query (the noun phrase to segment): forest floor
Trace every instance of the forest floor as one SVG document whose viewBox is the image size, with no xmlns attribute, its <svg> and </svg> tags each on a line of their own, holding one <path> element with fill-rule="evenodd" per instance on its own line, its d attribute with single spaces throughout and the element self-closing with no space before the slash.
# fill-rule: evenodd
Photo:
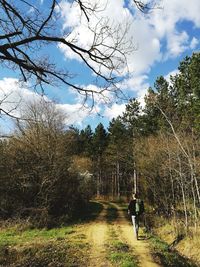
<svg viewBox="0 0 200 267">
<path fill-rule="evenodd" d="M 128 220 L 125 212 L 126 208 L 116 203 L 102 202 L 93 202 L 93 206 L 97 208 L 94 214 L 87 220 L 58 228 L 54 228 L 49 230 L 45 229 L 31 229 L 23 227 L 19 225 L 4 227 L 0 227 L 0 267 L 34 267 L 38 266 L 49 267 L 75 267 L 79 266 L 96 267 L 111 267 L 109 266 L 129 267 L 180 266 L 194 266 L 188 265 L 183 259 L 183 265 L 176 265 L 176 256 L 174 263 L 169 261 L 170 255 L 167 250 L 164 258 L 165 251 L 162 255 L 162 250 L 156 250 L 151 241 L 141 228 L 139 234 L 139 240 L 135 239 L 131 223 Z M 159 252 L 161 256 L 161 261 L 159 256 Z"/>
</svg>

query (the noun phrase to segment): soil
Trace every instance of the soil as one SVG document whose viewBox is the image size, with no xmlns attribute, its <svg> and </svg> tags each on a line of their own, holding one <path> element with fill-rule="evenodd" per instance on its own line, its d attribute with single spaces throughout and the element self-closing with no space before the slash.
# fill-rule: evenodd
<svg viewBox="0 0 200 267">
<path fill-rule="evenodd" d="M 123 212 L 118 205 L 114 204 L 113 204 L 118 210 L 119 216 L 118 214 L 118 218 L 116 222 L 116 226 L 121 235 L 123 239 L 123 240 L 127 242 L 127 244 L 133 248 L 138 260 L 139 260 L 139 265 L 142 267 L 156 267 L 161 266 L 156 263 L 151 255 L 149 245 L 147 239 L 147 238 L 144 234 L 142 235 L 140 234 L 141 230 L 139 232 L 139 236 L 138 240 L 135 238 L 132 224 L 127 221 Z"/>
<path fill-rule="evenodd" d="M 96 220 L 83 226 L 82 230 L 86 236 L 88 244 L 92 244 L 90 254 L 88 258 L 88 267 L 105 267 L 114 266 L 107 260 L 106 255 L 107 251 L 106 250 L 106 246 L 108 239 L 108 235 L 109 225 L 106 219 L 106 212 L 107 206 L 108 205 L 104 204 L 104 208 L 100 214 L 96 219 Z M 148 243 L 144 236 L 140 236 L 138 241 L 135 239 L 131 223 L 128 222 L 123 212 L 117 204 L 113 204 L 118 210 L 118 215 L 117 220 L 113 222 L 113 226 L 119 235 L 121 240 L 129 245 L 133 250 L 139 262 L 139 266 L 144 267 L 156 267 L 161 266 L 155 263 L 151 255 Z"/>
</svg>

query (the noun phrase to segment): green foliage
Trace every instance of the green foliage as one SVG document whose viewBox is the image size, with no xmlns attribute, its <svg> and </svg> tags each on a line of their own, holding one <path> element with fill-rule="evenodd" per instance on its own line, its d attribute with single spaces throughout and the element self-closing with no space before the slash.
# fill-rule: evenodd
<svg viewBox="0 0 200 267">
<path fill-rule="evenodd" d="M 93 135 L 93 133 L 89 124 L 85 129 L 80 131 L 79 138 L 79 144 L 78 142 L 79 150 L 79 154 L 82 154 L 87 156 L 91 156 L 93 151 L 92 141 Z"/>
<path fill-rule="evenodd" d="M 107 145 L 107 133 L 102 123 L 100 123 L 95 129 L 95 130 L 92 141 L 93 145 L 93 154 L 94 158 L 97 158 L 102 156 L 105 149 Z"/>
</svg>

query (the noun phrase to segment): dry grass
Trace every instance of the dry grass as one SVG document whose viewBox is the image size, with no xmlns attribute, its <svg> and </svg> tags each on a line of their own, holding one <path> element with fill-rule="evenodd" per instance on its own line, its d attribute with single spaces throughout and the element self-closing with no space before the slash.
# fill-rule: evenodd
<svg viewBox="0 0 200 267">
<path fill-rule="evenodd" d="M 57 267 L 80 266 L 87 266 L 88 256 L 88 250 L 89 252 L 91 247 L 85 235 L 79 231 L 79 224 L 77 222 L 67 226 L 62 226 L 50 229 L 42 229 L 32 228 L 28 222 L 24 221 L 9 221 L 5 222 L 1 222 L 0 233 L 0 267 L 36 267 L 40 266 L 45 267 Z M 83 221 L 94 220 L 98 215 L 102 208 L 100 204 L 93 202 L 90 206 L 89 213 Z"/>
<path fill-rule="evenodd" d="M 173 221 L 171 220 L 162 220 L 162 223 L 156 225 L 158 226 L 154 228 L 155 235 L 156 234 L 157 235 L 163 240 L 170 246 L 176 240 L 177 236 L 178 233 L 183 234 L 183 238 L 181 238 L 179 242 L 177 242 L 173 248 L 185 257 L 190 259 L 199 266 L 200 266 L 200 227 L 196 232 L 194 228 L 190 227 L 189 231 L 187 235 L 184 232 L 184 230 L 178 222 L 176 222 L 176 227 L 173 226 L 175 226 Z M 158 218 L 155 220 L 159 220 Z"/>
</svg>

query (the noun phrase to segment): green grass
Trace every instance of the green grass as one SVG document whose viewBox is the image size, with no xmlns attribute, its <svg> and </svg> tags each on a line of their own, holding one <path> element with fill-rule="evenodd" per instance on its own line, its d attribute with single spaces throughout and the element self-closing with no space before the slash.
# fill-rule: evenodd
<svg viewBox="0 0 200 267">
<path fill-rule="evenodd" d="M 26 222 L 21 221 L 11 222 L 6 227 L 6 223 L 2 223 L 2 226 L 0 230 L 0 266 L 25 267 L 50 267 L 48 266 L 57 267 L 87 266 L 87 257 L 90 246 L 87 242 L 85 234 L 78 232 L 77 227 L 78 222 L 87 222 L 93 220 L 98 216 L 104 206 L 97 202 L 90 202 L 88 207 L 76 220 L 72 221 L 67 225 L 64 225 L 60 227 L 49 229 L 40 229 L 34 228 Z"/>
<path fill-rule="evenodd" d="M 118 240 L 111 240 L 108 246 L 108 259 L 115 265 L 113 266 L 126 267 L 137 267 L 138 265 L 136 259 L 136 258 L 130 248 L 127 244 L 122 242 Z"/>
<path fill-rule="evenodd" d="M 67 226 L 69 227 L 54 228 L 49 230 L 47 229 L 31 229 L 23 231 L 22 231 L 15 229 L 5 229 L 1 231 L 0 232 L 0 246 L 5 245 L 13 245 L 22 244 L 26 242 L 37 241 L 53 239 L 63 239 L 68 235 L 74 232 L 75 231 L 73 227 L 71 226 Z"/>
<path fill-rule="evenodd" d="M 112 263 L 113 266 L 122 267 L 138 267 L 138 263 L 136 257 L 131 249 L 128 244 L 123 242 L 119 239 L 118 234 L 115 230 L 113 226 L 113 219 L 116 215 L 112 208 L 111 210 L 108 210 L 108 214 L 110 214 L 110 218 L 108 215 L 109 220 L 111 218 L 112 220 L 110 221 L 109 230 L 109 238 L 107 246 L 107 256 L 108 260 Z"/>
<path fill-rule="evenodd" d="M 0 249 L 0 266 L 27 267 L 36 267 L 40 266 L 45 267 L 53 266 L 56 267 L 81 266 L 85 266 L 86 260 L 84 256 L 90 246 L 86 243 L 79 243 L 71 242 L 69 243 L 61 241 L 57 241 L 53 240 L 45 243 L 37 243 L 33 245 L 29 244 L 25 244 L 22 246 L 8 247 L 4 247 Z"/>
<path fill-rule="evenodd" d="M 108 260 L 112 263 L 113 266 L 122 267 L 137 267 L 138 265 L 136 258 L 136 257 L 133 253 L 133 252 L 130 248 L 127 243 L 122 242 L 119 238 L 117 233 L 114 229 L 113 226 L 115 222 L 115 221 L 118 217 L 118 212 L 117 208 L 113 205 L 109 203 L 107 210 L 106 218 L 108 223 L 109 223 L 109 238 L 107 248 L 107 256 Z"/>
<path fill-rule="evenodd" d="M 151 250 L 153 255 L 156 260 L 162 264 L 162 266 L 167 267 L 197 267 L 197 265 L 196 265 L 189 260 L 183 257 L 177 253 L 177 252 L 170 249 L 169 245 L 165 242 L 159 239 L 158 237 L 152 236 L 150 239 Z"/>
<path fill-rule="evenodd" d="M 84 234 L 79 234 L 75 231 L 75 227 L 70 226 L 68 227 L 57 228 L 49 230 L 45 229 L 40 230 L 36 229 L 32 229 L 24 231 L 20 231 L 16 229 L 3 230 L 0 234 L 0 266 L 27 267 L 36 267 L 41 266 L 46 267 L 53 263 L 53 267 L 85 266 L 87 260 L 85 256 L 90 246 L 86 241 L 86 238 Z"/>
</svg>

